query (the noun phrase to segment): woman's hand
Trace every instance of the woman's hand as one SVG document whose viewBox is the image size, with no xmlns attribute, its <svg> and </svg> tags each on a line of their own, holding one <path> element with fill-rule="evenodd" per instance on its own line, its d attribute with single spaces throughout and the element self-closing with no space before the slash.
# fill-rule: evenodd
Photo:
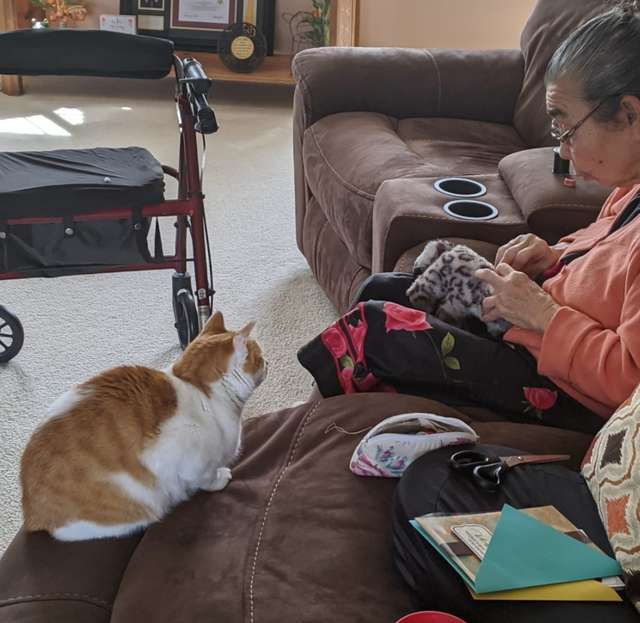
<svg viewBox="0 0 640 623">
<path fill-rule="evenodd" d="M 518 236 L 498 249 L 495 260 L 496 265 L 503 263 L 511 266 L 514 270 L 523 272 L 533 279 L 558 262 L 562 252 L 550 246 L 542 239 L 532 234 L 524 234 Z"/>
<path fill-rule="evenodd" d="M 516 326 L 542 333 L 559 307 L 552 297 L 526 275 L 522 272 L 515 271 L 511 266 L 501 262 L 496 268 L 495 272 L 488 269 L 481 269 L 475 272 L 475 276 L 493 287 L 493 295 L 486 297 L 483 302 L 483 320 L 490 321 L 502 318 Z"/>
</svg>

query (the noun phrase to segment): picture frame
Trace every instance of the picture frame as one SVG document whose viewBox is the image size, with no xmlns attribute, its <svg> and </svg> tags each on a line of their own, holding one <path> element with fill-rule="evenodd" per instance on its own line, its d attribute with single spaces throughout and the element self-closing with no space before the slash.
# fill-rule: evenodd
<svg viewBox="0 0 640 623">
<path fill-rule="evenodd" d="M 216 52 L 220 38 L 227 27 L 237 22 L 251 21 L 267 38 L 268 55 L 273 55 L 275 20 L 275 0 L 120 0 L 120 13 L 137 15 L 139 34 L 162 37 L 172 40 L 178 50 Z"/>
<path fill-rule="evenodd" d="M 345 46 L 349 47 L 358 45 L 358 32 L 359 0 L 338 0 L 334 3 L 335 11 L 332 26 L 334 30 L 332 39 L 335 41 L 334 45 L 339 46 Z"/>
<path fill-rule="evenodd" d="M 165 0 L 137 0 L 137 12 L 140 13 L 149 12 L 155 14 L 160 13 L 164 13 L 165 7 Z"/>
</svg>

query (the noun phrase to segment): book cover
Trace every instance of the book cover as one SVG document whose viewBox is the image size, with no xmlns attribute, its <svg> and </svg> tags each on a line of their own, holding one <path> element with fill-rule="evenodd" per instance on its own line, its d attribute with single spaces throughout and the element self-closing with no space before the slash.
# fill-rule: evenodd
<svg viewBox="0 0 640 623">
<path fill-rule="evenodd" d="M 581 581 L 617 575 L 620 571 L 619 564 L 591 543 L 585 543 L 586 535 L 580 531 L 553 506 L 517 510 L 506 504 L 501 512 L 457 515 L 436 514 L 417 517 L 411 524 L 454 568 L 474 593 L 482 594 Z M 605 593 L 613 600 L 619 598 L 612 589 L 604 590 L 600 582 L 591 586 L 595 600 L 607 600 Z M 563 591 L 557 589 L 548 592 L 554 594 L 556 600 Z M 575 595 L 576 591 L 568 591 L 564 593 Z"/>
</svg>

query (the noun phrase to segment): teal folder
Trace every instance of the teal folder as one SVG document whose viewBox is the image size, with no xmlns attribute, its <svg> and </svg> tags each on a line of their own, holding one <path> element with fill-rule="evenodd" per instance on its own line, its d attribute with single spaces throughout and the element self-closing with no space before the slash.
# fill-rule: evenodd
<svg viewBox="0 0 640 623">
<path fill-rule="evenodd" d="M 481 594 L 514 589 L 554 584 L 620 575 L 621 569 L 617 561 L 592 547 L 576 540 L 508 505 L 504 505 L 500 518 L 473 583 L 449 557 L 445 555 L 419 526 L 416 521 L 411 523 L 447 560 L 476 593 Z"/>
</svg>

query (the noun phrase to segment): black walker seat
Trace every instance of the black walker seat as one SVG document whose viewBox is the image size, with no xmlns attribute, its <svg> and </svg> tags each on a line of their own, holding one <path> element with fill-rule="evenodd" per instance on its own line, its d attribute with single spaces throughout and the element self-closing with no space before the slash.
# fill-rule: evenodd
<svg viewBox="0 0 640 623">
<path fill-rule="evenodd" d="M 115 208 L 132 208 L 140 205 L 164 201 L 164 175 L 161 164 L 145 149 L 140 147 L 106 148 L 28 152 L 0 153 L 0 219 L 52 216 L 63 216 L 67 214 L 85 214 Z"/>
<path fill-rule="evenodd" d="M 73 149 L 0 153 L 0 280 L 40 276 L 53 277 L 75 274 L 173 268 L 172 288 L 175 325 L 183 348 L 193 339 L 211 311 L 213 291 L 196 133 L 211 134 L 219 129 L 214 113 L 206 100 L 211 83 L 197 60 L 177 58 L 171 40 L 97 30 L 67 30 L 27 29 L 0 34 L 0 75 L 63 75 L 145 79 L 160 79 L 175 71 L 179 132 L 178 168 L 164 167 L 143 147 Z M 0 305 L 0 363 L 10 360 L 22 346 L 22 328 L 16 316 Z M 165 256 L 157 220 L 152 254 L 148 239 L 152 217 L 176 216 L 175 254 Z M 167 200 L 164 196 L 164 174 L 172 175 L 178 182 L 177 199 Z M 195 300 L 186 262 L 193 261 L 197 296 Z M 193 258 L 187 258 L 187 234 L 191 238 Z"/>
</svg>

